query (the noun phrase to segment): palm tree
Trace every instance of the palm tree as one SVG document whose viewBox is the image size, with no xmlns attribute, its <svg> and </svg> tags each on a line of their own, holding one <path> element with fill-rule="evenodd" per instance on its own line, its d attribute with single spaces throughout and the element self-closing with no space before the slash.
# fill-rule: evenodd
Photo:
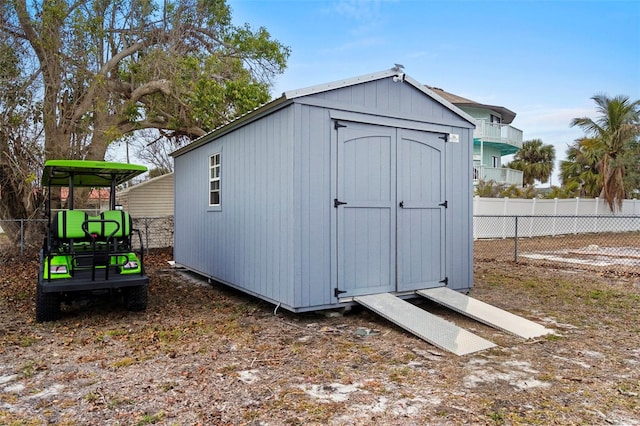
<svg viewBox="0 0 640 426">
<path fill-rule="evenodd" d="M 523 186 L 529 185 L 533 185 L 535 180 L 545 183 L 548 182 L 554 167 L 555 155 L 555 148 L 551 145 L 544 145 L 541 139 L 533 139 L 523 143 L 522 147 L 514 156 L 514 160 L 509 163 L 507 167 L 523 171 Z"/>
<path fill-rule="evenodd" d="M 497 183 L 493 180 L 486 181 L 480 180 L 475 188 L 475 195 L 481 197 L 490 198 L 494 198 L 499 197 L 500 192 L 504 189 L 505 185 Z"/>
<path fill-rule="evenodd" d="M 599 156 L 598 151 L 599 141 L 592 138 L 581 138 L 568 148 L 566 154 L 568 160 L 560 162 L 560 176 L 562 187 L 569 187 L 576 192 L 579 197 L 590 197 L 594 198 L 599 196 L 602 190 L 602 175 L 598 173 Z"/>
<path fill-rule="evenodd" d="M 602 177 L 602 190 L 601 194 L 608 204 L 611 211 L 619 210 L 626 195 L 625 181 L 626 161 L 629 152 L 635 144 L 640 134 L 640 100 L 631 103 L 628 97 L 621 95 L 611 98 L 603 94 L 598 94 L 591 98 L 597 105 L 597 110 L 599 117 L 594 120 L 588 117 L 574 118 L 571 123 L 572 127 L 577 126 L 583 129 L 588 136 L 594 140 L 593 155 L 598 158 L 597 170 Z"/>
<path fill-rule="evenodd" d="M 508 186 L 502 183 L 497 183 L 493 180 L 486 181 L 480 180 L 475 188 L 475 192 L 474 195 L 485 198 L 523 198 L 530 199 L 535 198 L 538 194 L 534 186 L 529 185 L 523 188 L 516 185 L 512 185 Z"/>
<path fill-rule="evenodd" d="M 556 186 L 551 186 L 550 191 L 545 194 L 541 194 L 541 198 L 548 199 L 553 199 L 557 198 L 562 199 L 573 198 L 579 195 L 579 184 L 577 181 L 573 181 L 566 184 L 564 184 L 560 187 Z"/>
<path fill-rule="evenodd" d="M 637 199 L 640 198 L 640 138 L 636 138 L 636 140 L 631 143 L 629 148 L 621 160 L 623 163 L 625 168 L 624 183 L 626 194 L 626 198 L 633 198 Z"/>
</svg>

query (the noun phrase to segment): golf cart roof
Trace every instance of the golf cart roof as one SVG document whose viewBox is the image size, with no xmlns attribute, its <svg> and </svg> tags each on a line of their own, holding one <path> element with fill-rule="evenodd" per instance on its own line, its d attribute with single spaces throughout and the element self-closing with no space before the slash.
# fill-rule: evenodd
<svg viewBox="0 0 640 426">
<path fill-rule="evenodd" d="M 71 183 L 76 187 L 110 187 L 113 181 L 118 185 L 127 181 L 147 171 L 145 166 L 126 163 L 84 160 L 47 160 L 43 171 L 42 180 L 43 185 L 48 186 L 59 186 L 68 187 Z"/>
</svg>

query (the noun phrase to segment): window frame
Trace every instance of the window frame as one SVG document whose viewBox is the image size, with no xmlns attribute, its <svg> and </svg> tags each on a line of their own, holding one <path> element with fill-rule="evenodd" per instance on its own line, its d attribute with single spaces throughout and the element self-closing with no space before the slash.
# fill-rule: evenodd
<svg viewBox="0 0 640 426">
<path fill-rule="evenodd" d="M 222 202 L 221 193 L 221 161 L 221 150 L 208 156 L 208 205 L 209 209 L 217 210 L 221 210 L 221 200 Z M 212 204 L 213 193 L 217 193 L 217 204 Z M 218 182 L 216 190 L 212 188 L 214 182 Z M 217 158 L 217 164 L 212 163 L 214 158 Z M 217 170 L 217 173 L 214 173 L 214 170 Z"/>
</svg>

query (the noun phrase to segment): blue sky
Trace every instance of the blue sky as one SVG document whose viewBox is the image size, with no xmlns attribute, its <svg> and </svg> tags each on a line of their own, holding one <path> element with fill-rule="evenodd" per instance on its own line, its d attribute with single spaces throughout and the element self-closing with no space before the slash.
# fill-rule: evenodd
<svg viewBox="0 0 640 426">
<path fill-rule="evenodd" d="M 590 98 L 599 92 L 612 96 L 623 94 L 634 100 L 640 99 L 640 0 L 614 1 L 497 1 L 339 0 L 228 0 L 235 24 L 249 23 L 254 28 L 264 26 L 273 37 L 292 50 L 286 72 L 275 80 L 273 94 L 276 98 L 283 92 L 388 69 L 395 63 L 403 64 L 408 75 L 421 82 L 479 102 L 504 106 L 518 113 L 512 125 L 524 131 L 524 140 L 537 138 L 555 146 L 557 160 L 564 159 L 567 146 L 582 135 L 579 129 L 568 127 L 572 118 L 584 116 L 595 117 L 594 103 Z M 555 175 L 552 184 L 560 184 Z"/>
</svg>

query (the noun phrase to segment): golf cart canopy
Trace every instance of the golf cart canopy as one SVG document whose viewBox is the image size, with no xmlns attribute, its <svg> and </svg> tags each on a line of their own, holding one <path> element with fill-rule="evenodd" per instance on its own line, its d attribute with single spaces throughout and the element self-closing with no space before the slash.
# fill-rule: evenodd
<svg viewBox="0 0 640 426">
<path fill-rule="evenodd" d="M 77 187 L 109 187 L 123 183 L 147 171 L 146 166 L 124 163 L 83 160 L 48 160 L 45 164 L 42 177 L 43 186 L 64 187 L 72 186 Z"/>
</svg>

